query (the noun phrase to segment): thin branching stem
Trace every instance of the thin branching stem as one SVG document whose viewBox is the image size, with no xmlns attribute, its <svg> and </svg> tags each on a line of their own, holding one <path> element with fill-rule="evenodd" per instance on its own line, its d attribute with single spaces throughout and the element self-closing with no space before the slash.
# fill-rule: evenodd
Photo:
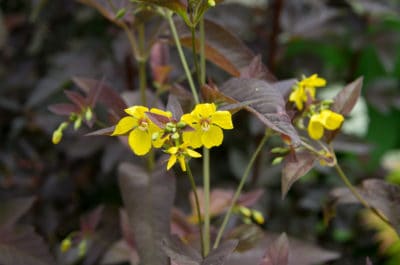
<svg viewBox="0 0 400 265">
<path fill-rule="evenodd" d="M 191 27 L 192 46 L 193 61 L 197 78 L 197 80 L 200 87 L 202 85 L 201 72 L 197 55 L 196 43 L 196 29 L 193 25 L 193 27 Z"/>
<path fill-rule="evenodd" d="M 186 162 L 187 173 L 188 175 L 192 190 L 194 194 L 196 209 L 196 211 L 198 219 L 198 225 L 200 237 L 201 245 L 201 252 L 204 258 L 205 254 L 206 255 L 204 250 L 205 250 L 204 246 L 204 242 L 202 225 L 202 220 L 200 206 L 197 190 L 194 178 L 192 173 L 188 162 Z"/>
<path fill-rule="evenodd" d="M 378 211 L 369 204 L 362 196 L 352 184 L 338 163 L 335 163 L 335 168 L 338 174 L 347 187 L 360 203 L 366 208 L 372 212 L 379 218 L 384 222 L 390 226 L 393 227 L 391 223 L 389 222 L 385 216 L 384 216 Z"/>
<path fill-rule="evenodd" d="M 210 155 L 209 151 L 210 150 L 205 147 L 203 147 L 203 178 L 204 200 L 204 252 L 206 256 L 207 256 L 210 250 L 210 195 Z"/>
<path fill-rule="evenodd" d="M 266 142 L 269 138 L 271 134 L 271 130 L 268 128 L 265 133 L 264 136 L 259 143 L 256 150 L 255 151 L 250 159 L 235 193 L 232 199 L 231 203 L 227 212 L 224 217 L 223 221 L 217 235 L 216 241 L 214 243 L 213 247 L 214 249 L 218 247 L 224 231 L 231 215 L 232 215 L 233 209 L 238 199 L 250 173 L 254 163 L 255 162 L 257 157 L 263 148 Z"/>
<path fill-rule="evenodd" d="M 200 84 L 201 86 L 205 84 L 206 80 L 206 69 L 205 50 L 205 35 L 204 22 L 204 18 L 203 16 L 200 20 L 199 24 L 200 38 Z"/>
<path fill-rule="evenodd" d="M 166 17 L 168 21 L 174 40 L 175 44 L 177 48 L 180 59 L 186 75 L 191 90 L 196 104 L 199 104 L 199 97 L 189 68 L 186 59 L 185 55 L 184 55 L 180 40 L 176 29 L 175 24 L 172 18 L 172 12 L 168 11 L 167 12 Z"/>
</svg>

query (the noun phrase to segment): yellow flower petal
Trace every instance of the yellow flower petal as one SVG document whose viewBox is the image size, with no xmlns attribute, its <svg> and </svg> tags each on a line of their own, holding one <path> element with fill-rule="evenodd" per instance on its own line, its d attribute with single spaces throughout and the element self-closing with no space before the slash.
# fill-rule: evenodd
<svg viewBox="0 0 400 265">
<path fill-rule="evenodd" d="M 150 112 L 153 113 L 164 116 L 170 118 L 172 118 L 172 113 L 169 111 L 164 111 L 156 108 L 152 108 L 151 107 Z"/>
<path fill-rule="evenodd" d="M 313 75 L 303 80 L 305 86 L 320 87 L 325 86 L 326 84 L 326 80 L 322 78 L 318 77 L 318 75 L 317 74 L 313 74 Z"/>
<path fill-rule="evenodd" d="M 320 139 L 323 135 L 324 131 L 323 125 L 321 124 L 320 117 L 319 115 L 313 115 L 310 120 L 308 126 L 308 133 L 311 138 L 316 140 Z"/>
<path fill-rule="evenodd" d="M 174 154 L 173 155 L 177 154 L 178 150 L 179 152 L 179 147 L 170 147 L 166 152 L 170 154 Z"/>
<path fill-rule="evenodd" d="M 136 118 L 136 119 L 140 119 L 144 117 L 145 117 L 145 112 L 149 111 L 150 110 L 146 107 L 142 106 L 135 106 L 125 109 L 125 112 L 130 115 Z"/>
<path fill-rule="evenodd" d="M 167 170 L 168 170 L 176 163 L 177 159 L 176 155 L 171 155 L 168 162 L 167 166 Z"/>
<path fill-rule="evenodd" d="M 182 121 L 186 123 L 187 124 L 191 125 L 197 123 L 198 123 L 198 119 L 195 119 L 194 116 L 193 116 L 190 114 L 184 114 L 183 116 L 182 114 L 181 121 Z"/>
<path fill-rule="evenodd" d="M 201 154 L 195 151 L 188 148 L 186 150 L 187 155 L 189 155 L 189 156 L 194 158 L 198 158 L 202 156 Z"/>
<path fill-rule="evenodd" d="M 303 108 L 304 91 L 301 87 L 297 86 L 291 93 L 289 97 L 289 101 L 292 102 L 294 102 L 297 108 L 297 109 L 302 110 Z"/>
<path fill-rule="evenodd" d="M 129 135 L 128 139 L 129 145 L 135 154 L 140 156 L 146 154 L 150 151 L 151 147 L 151 137 L 147 132 L 137 128 L 138 129 L 134 129 Z"/>
<path fill-rule="evenodd" d="M 320 116 L 321 114 L 322 123 L 325 128 L 331 130 L 335 130 L 339 128 L 344 120 L 344 117 L 340 114 L 337 113 L 330 110 L 322 110 Z"/>
<path fill-rule="evenodd" d="M 191 114 L 196 117 L 201 117 L 205 118 L 210 117 L 216 112 L 216 105 L 213 103 L 206 103 L 202 104 L 197 104 L 195 108 L 192 112 Z"/>
<path fill-rule="evenodd" d="M 136 126 L 137 126 L 137 121 L 135 118 L 128 116 L 123 118 L 117 123 L 117 124 L 112 134 L 112 136 L 125 134 L 126 133 L 131 130 Z"/>
<path fill-rule="evenodd" d="M 220 146 L 223 140 L 223 134 L 222 129 L 217 126 L 211 125 L 213 126 L 210 126 L 209 130 L 204 132 L 201 138 L 202 142 L 206 148 L 210 148 L 214 146 Z"/>
<path fill-rule="evenodd" d="M 215 124 L 224 129 L 233 129 L 232 119 L 231 114 L 229 111 L 217 111 L 212 115 L 211 120 L 212 123 Z"/>
<path fill-rule="evenodd" d="M 182 171 L 186 172 L 186 166 L 185 157 L 182 155 L 181 154 L 178 158 L 180 165 L 180 166 L 182 170 Z"/>
<path fill-rule="evenodd" d="M 196 128 L 200 126 L 196 126 L 194 131 L 190 131 L 184 132 L 182 133 L 183 141 L 195 149 L 200 147 L 203 145 L 202 140 L 203 130 L 202 132 L 201 128 Z"/>
</svg>

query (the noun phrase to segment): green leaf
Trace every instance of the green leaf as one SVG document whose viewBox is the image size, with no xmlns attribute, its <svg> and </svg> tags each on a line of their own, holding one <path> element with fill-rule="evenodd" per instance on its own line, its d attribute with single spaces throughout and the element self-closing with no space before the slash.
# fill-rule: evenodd
<svg viewBox="0 0 400 265">
<path fill-rule="evenodd" d="M 292 144 L 296 146 L 300 144 L 300 139 L 298 134 L 291 122 L 291 120 L 285 110 L 285 102 L 280 92 L 278 91 L 271 85 L 265 81 L 251 78 L 248 79 L 244 78 L 232 78 L 220 86 L 220 92 L 225 96 L 237 102 L 245 102 L 255 100 L 255 102 L 244 107 L 246 109 L 256 115 L 258 119 L 273 130 L 286 135 L 291 138 Z"/>
<path fill-rule="evenodd" d="M 169 236 L 170 232 L 170 221 L 175 192 L 175 178 L 171 171 L 166 172 L 166 165 L 159 163 L 152 173 L 147 172 L 144 168 L 130 163 L 122 163 L 119 167 L 119 184 L 121 191 L 123 200 L 128 216 L 130 225 L 134 235 L 142 265 L 169 265 L 168 259 L 160 245 L 161 240 Z"/>
</svg>

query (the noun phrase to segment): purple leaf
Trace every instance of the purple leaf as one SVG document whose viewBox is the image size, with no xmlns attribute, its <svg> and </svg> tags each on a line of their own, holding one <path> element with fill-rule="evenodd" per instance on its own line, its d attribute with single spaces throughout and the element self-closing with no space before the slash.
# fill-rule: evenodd
<svg viewBox="0 0 400 265">
<path fill-rule="evenodd" d="M 158 163 L 152 174 L 142 167 L 129 163 L 122 163 L 119 167 L 119 184 L 123 200 L 128 216 L 130 225 L 134 235 L 137 248 L 140 258 L 142 264 L 149 264 L 165 265 L 169 264 L 168 259 L 160 245 L 161 240 L 170 235 L 170 223 L 171 211 L 173 204 L 175 192 L 175 177 L 171 171 L 166 172 L 166 167 L 163 163 Z"/>
<path fill-rule="evenodd" d="M 288 239 L 285 233 L 283 233 L 268 249 L 266 254 L 263 259 L 260 265 L 288 265 L 289 259 L 289 244 Z"/>
<path fill-rule="evenodd" d="M 256 115 L 262 122 L 273 130 L 288 136 L 291 138 L 292 145 L 296 146 L 299 145 L 300 141 L 299 135 L 293 126 L 290 119 L 285 110 L 285 102 L 282 96 L 275 88 L 265 81 L 256 79 L 232 78 L 220 86 L 220 90 L 223 95 L 232 99 L 233 101 L 240 102 L 255 100 L 257 101 L 244 108 Z"/>
<path fill-rule="evenodd" d="M 98 83 L 96 86 L 92 86 L 88 93 L 86 100 L 86 104 L 91 107 L 95 107 L 96 104 L 104 86 L 103 85 L 105 81 L 105 80 L 104 76 Z"/>
<path fill-rule="evenodd" d="M 128 107 L 120 96 L 112 87 L 105 83 L 102 83 L 101 93 L 98 97 L 98 101 L 110 109 L 108 111 L 112 114 L 119 119 L 127 114 L 123 111 Z M 73 82 L 86 93 L 88 94 L 91 89 L 99 84 L 99 81 L 94 79 L 74 77 Z"/>
<path fill-rule="evenodd" d="M 205 258 L 201 264 L 202 265 L 223 265 L 238 245 L 238 241 L 236 240 L 230 240 L 225 242 L 224 242 L 217 248 L 212 250 L 206 258 L 205 256 Z"/>
<path fill-rule="evenodd" d="M 243 224 L 241 225 L 236 227 L 230 231 L 229 232 L 225 237 L 227 239 L 231 239 L 238 240 L 238 244 L 236 248 L 236 251 L 241 252 L 245 252 L 250 250 L 257 246 L 259 242 L 263 239 L 263 231 L 261 227 L 260 229 L 260 226 L 253 224 Z"/>
<path fill-rule="evenodd" d="M 251 65 L 255 56 L 253 53 L 240 39 L 220 25 L 212 21 L 206 19 L 204 22 L 207 29 L 205 44 L 205 54 L 206 58 L 227 72 L 234 76 L 239 77 L 241 74 L 241 70 Z M 191 34 L 187 27 L 184 23 L 180 23 L 178 28 L 183 45 L 191 48 L 192 46 Z M 268 72 L 266 75 L 269 81 L 273 81 L 276 79 Z M 261 69 L 267 69 L 264 65 Z M 257 57 L 255 60 L 255 64 L 257 64 Z"/>
<path fill-rule="evenodd" d="M 306 151 L 304 151 L 294 154 L 290 153 L 285 157 L 283 166 L 281 184 L 282 198 L 284 198 L 292 185 L 295 182 L 307 173 L 313 168 L 314 162 L 316 159 L 314 155 Z"/>
<path fill-rule="evenodd" d="M 54 114 L 61 115 L 69 116 L 72 113 L 79 113 L 80 111 L 80 109 L 75 105 L 67 103 L 58 103 L 60 104 L 55 104 L 51 105 L 48 107 L 49 111 L 53 112 Z"/>
<path fill-rule="evenodd" d="M 88 233 L 93 233 L 98 225 L 101 219 L 102 214 L 103 210 L 103 206 L 98 206 L 92 211 L 88 214 L 84 216 L 80 219 L 80 227 L 82 232 L 85 233 L 90 232 Z"/>
<path fill-rule="evenodd" d="M 188 245 L 183 243 L 177 236 L 173 236 L 169 239 L 163 239 L 162 244 L 162 248 L 167 255 L 175 262 L 180 265 L 200 265 L 202 262 L 202 258 L 199 252 Z"/>
<path fill-rule="evenodd" d="M 16 198 L 11 200 L 3 201 L 0 204 L 0 227 L 7 227 L 15 225 L 15 224 L 32 206 L 35 200 L 36 200 L 35 197 L 26 197 L 24 198 Z"/>
<path fill-rule="evenodd" d="M 332 110 L 343 115 L 348 115 L 351 111 L 357 102 L 358 98 L 360 97 L 362 85 L 363 84 L 363 80 L 362 76 L 351 83 L 347 85 L 335 96 L 333 105 L 332 106 Z"/>
<path fill-rule="evenodd" d="M 0 264 L 5 265 L 51 265 L 56 264 L 54 258 L 51 256 L 48 248 L 45 244 L 42 238 L 35 233 L 33 227 L 23 227 L 3 229 L 0 230 Z"/>
<path fill-rule="evenodd" d="M 360 187 L 356 188 L 359 193 L 367 202 L 374 210 L 384 215 L 384 216 L 397 232 L 400 235 L 400 187 L 386 182 L 382 180 L 378 179 L 370 179 L 363 181 Z M 357 203 L 359 202 L 350 191 L 346 188 L 340 188 L 332 191 L 331 195 L 335 200 L 336 203 Z"/>
<path fill-rule="evenodd" d="M 87 134 L 84 136 L 92 136 L 107 135 L 111 135 L 115 129 L 115 126 L 110 126 L 112 127 L 109 127 L 98 130 L 95 131 Z"/>
<path fill-rule="evenodd" d="M 79 93 L 74 91 L 65 90 L 64 92 L 67 97 L 77 106 L 82 110 L 86 107 L 86 101 L 84 97 Z"/>
<path fill-rule="evenodd" d="M 244 193 L 238 198 L 237 203 L 237 204 L 242 205 L 248 207 L 253 206 L 261 197 L 264 193 L 264 190 L 262 189 L 258 189 L 256 190 Z"/>
<path fill-rule="evenodd" d="M 178 121 L 179 121 L 182 115 L 183 115 L 183 111 L 180 103 L 176 96 L 170 94 L 168 98 L 166 109 L 172 113 L 174 119 Z"/>
<path fill-rule="evenodd" d="M 256 55 L 252 60 L 249 65 L 241 69 L 240 70 L 240 77 L 243 78 L 252 78 L 261 79 L 267 81 L 275 80 L 275 78 L 269 71 L 266 66 L 262 63 L 262 59 L 261 55 Z"/>
</svg>

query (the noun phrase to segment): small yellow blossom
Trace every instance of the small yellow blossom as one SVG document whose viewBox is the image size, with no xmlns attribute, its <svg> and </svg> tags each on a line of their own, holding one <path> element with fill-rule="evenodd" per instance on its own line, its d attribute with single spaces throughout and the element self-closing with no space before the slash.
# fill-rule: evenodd
<svg viewBox="0 0 400 265">
<path fill-rule="evenodd" d="M 214 7 L 216 4 L 215 0 L 208 0 L 208 5 L 212 7 Z"/>
<path fill-rule="evenodd" d="M 167 170 L 169 170 L 178 160 L 181 167 L 182 171 L 186 172 L 186 163 L 185 158 L 188 157 L 197 158 L 201 157 L 201 154 L 189 148 L 189 147 L 188 143 L 184 143 L 179 146 L 170 147 L 166 152 L 170 154 L 171 155 L 168 162 L 167 166 Z"/>
<path fill-rule="evenodd" d="M 312 115 L 309 122 L 307 130 L 311 138 L 316 140 L 320 139 L 323 135 L 324 133 L 324 129 L 333 130 L 335 130 L 339 128 L 344 120 L 344 117 L 340 114 L 339 114 L 327 109 L 323 110 L 319 113 Z"/>
<path fill-rule="evenodd" d="M 317 73 L 312 75 L 312 76 L 305 78 L 305 77 L 293 87 L 293 91 L 291 93 L 289 97 L 289 101 L 294 102 L 296 106 L 299 110 L 303 110 L 303 105 L 310 97 L 311 101 L 315 99 L 316 89 L 318 87 L 322 87 L 326 85 L 326 80 L 322 78 L 318 77 Z"/>
<path fill-rule="evenodd" d="M 134 153 L 137 155 L 143 155 L 147 154 L 150 150 L 152 145 L 152 135 L 163 130 L 156 125 L 147 117 L 146 112 L 149 112 L 149 108 L 142 106 L 134 106 L 124 110 L 129 115 L 121 119 L 116 126 L 112 136 L 119 135 L 123 135 L 129 132 L 128 141 L 129 145 Z M 155 109 L 151 109 L 150 111 L 157 114 L 169 116 L 171 114 L 161 110 Z M 156 146 L 160 145 L 157 141 Z"/>
<path fill-rule="evenodd" d="M 223 139 L 223 134 L 222 129 L 233 129 L 231 114 L 229 111 L 217 111 L 215 103 L 205 103 L 196 105 L 195 109 L 190 113 L 182 116 L 181 120 L 193 128 L 194 128 L 194 131 L 183 132 L 183 138 L 184 142 L 190 143 L 193 148 L 198 148 L 203 145 L 207 148 L 218 146 L 222 143 Z"/>
</svg>

